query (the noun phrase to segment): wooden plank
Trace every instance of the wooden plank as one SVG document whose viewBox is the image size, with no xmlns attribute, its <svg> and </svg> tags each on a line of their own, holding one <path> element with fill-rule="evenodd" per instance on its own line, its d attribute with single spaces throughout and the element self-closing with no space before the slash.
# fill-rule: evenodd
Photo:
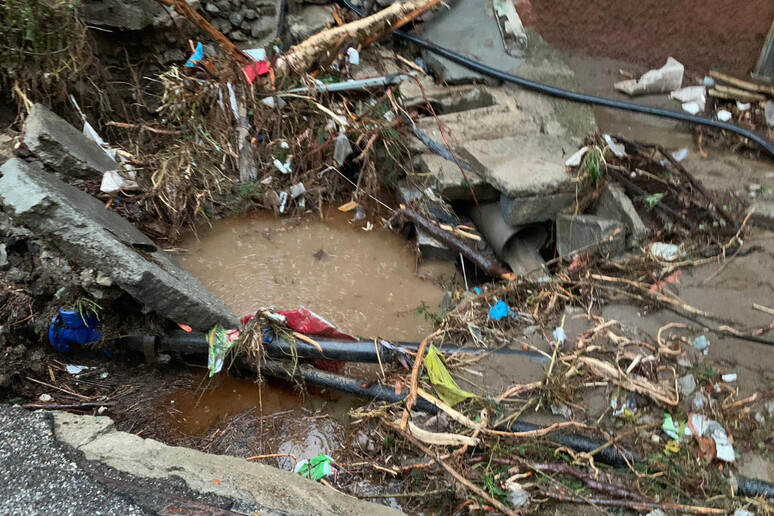
<svg viewBox="0 0 774 516">
<path fill-rule="evenodd" d="M 774 96 L 774 86 L 761 84 L 745 80 L 714 70 L 710 72 L 710 76 L 717 81 L 723 82 L 729 84 L 734 87 L 752 92 L 760 93 L 771 96 Z"/>
<path fill-rule="evenodd" d="M 764 44 L 755 70 L 754 75 L 774 79 L 774 21 Z"/>
<path fill-rule="evenodd" d="M 719 85 L 716 85 L 716 87 L 709 90 L 709 95 L 713 97 L 731 100 L 738 100 L 742 102 L 760 102 L 766 99 L 764 95 L 757 93 L 753 93 L 742 89 Z"/>
</svg>

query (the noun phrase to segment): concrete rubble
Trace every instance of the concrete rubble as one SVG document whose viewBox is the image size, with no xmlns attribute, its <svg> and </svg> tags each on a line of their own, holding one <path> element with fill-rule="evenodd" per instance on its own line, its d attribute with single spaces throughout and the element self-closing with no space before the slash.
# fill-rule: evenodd
<svg viewBox="0 0 774 516">
<path fill-rule="evenodd" d="M 63 119 L 41 104 L 35 104 L 24 123 L 22 142 L 30 153 L 61 177 L 74 180 L 102 179 L 104 172 L 118 169 L 119 165 L 112 159 L 95 143 Z"/>
<path fill-rule="evenodd" d="M 210 329 L 214 324 L 237 325 L 238 321 L 222 302 L 202 286 L 187 272 L 178 266 L 144 234 L 114 212 L 105 209 L 101 202 L 80 190 L 63 182 L 37 165 L 15 158 L 0 166 L 0 201 L 16 222 L 32 230 L 37 236 L 60 250 L 67 258 L 85 268 L 91 268 L 103 274 L 148 308 L 169 319 L 202 330 Z"/>
<path fill-rule="evenodd" d="M 596 203 L 594 210 L 594 214 L 600 217 L 618 221 L 623 223 L 626 229 L 627 235 L 627 247 L 635 247 L 646 242 L 649 231 L 638 214 L 632 202 L 620 186 L 608 183 L 603 189 Z"/>
<path fill-rule="evenodd" d="M 569 260 L 575 252 L 593 253 L 597 252 L 608 253 L 615 257 L 625 253 L 625 229 L 622 223 L 606 219 L 593 215 L 574 215 L 562 214 L 557 217 L 556 232 L 556 239 L 557 251 L 560 256 L 565 256 Z"/>
</svg>

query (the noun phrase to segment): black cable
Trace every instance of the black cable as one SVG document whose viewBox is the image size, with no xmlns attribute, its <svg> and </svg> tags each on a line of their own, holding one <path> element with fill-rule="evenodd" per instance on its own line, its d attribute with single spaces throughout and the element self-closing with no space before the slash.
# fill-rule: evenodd
<svg viewBox="0 0 774 516">
<path fill-rule="evenodd" d="M 510 74 L 484 64 L 474 61 L 452 51 L 421 38 L 400 30 L 394 30 L 394 35 L 460 65 L 484 75 L 506 82 L 512 83 L 534 91 L 561 99 L 575 102 L 640 113 L 653 116 L 671 119 L 733 132 L 755 142 L 774 157 L 774 142 L 754 132 L 729 123 L 676 111 L 646 106 L 566 90 Z M 358 15 L 362 16 L 361 12 L 348 0 L 338 0 Z"/>
</svg>

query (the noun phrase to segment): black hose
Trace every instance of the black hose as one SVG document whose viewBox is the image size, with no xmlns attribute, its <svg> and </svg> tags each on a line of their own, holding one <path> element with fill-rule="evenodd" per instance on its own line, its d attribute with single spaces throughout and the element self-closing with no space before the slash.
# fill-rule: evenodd
<svg viewBox="0 0 774 516">
<path fill-rule="evenodd" d="M 277 362 L 266 361 L 261 366 L 261 372 L 266 375 L 287 380 L 301 380 L 307 384 L 319 387 L 334 389 L 357 397 L 382 401 L 389 403 L 401 403 L 407 394 L 398 394 L 392 389 L 380 384 L 375 384 L 367 386 L 356 380 L 316 369 L 298 366 L 292 374 Z M 545 435 L 548 439 L 576 451 L 588 453 L 600 448 L 605 442 L 577 434 L 567 434 L 555 432 Z M 594 454 L 595 459 L 601 462 L 615 466 L 625 466 L 627 462 L 631 463 L 634 459 L 631 453 L 627 451 L 621 452 L 613 447 L 608 447 Z M 543 427 L 523 422 L 516 422 L 509 426 L 505 425 L 498 426 L 499 430 L 515 432 L 531 432 L 543 429 Z M 416 410 L 434 414 L 439 410 L 437 406 L 420 398 L 415 405 Z"/>
<path fill-rule="evenodd" d="M 640 113 L 653 116 L 671 119 L 714 128 L 729 131 L 750 139 L 759 145 L 774 158 L 774 143 L 757 133 L 729 123 L 676 111 L 640 105 L 566 90 L 510 74 L 484 64 L 472 60 L 450 50 L 439 46 L 422 38 L 400 30 L 394 30 L 394 35 L 460 65 L 486 76 L 517 85 L 550 96 L 569 101 Z M 363 14 L 348 0 L 338 0 L 359 16 Z"/>
</svg>

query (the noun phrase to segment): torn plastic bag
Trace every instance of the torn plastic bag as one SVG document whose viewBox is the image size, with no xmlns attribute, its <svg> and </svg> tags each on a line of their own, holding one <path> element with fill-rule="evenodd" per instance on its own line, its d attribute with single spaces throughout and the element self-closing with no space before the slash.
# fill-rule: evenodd
<svg viewBox="0 0 774 516">
<path fill-rule="evenodd" d="M 209 346 L 208 361 L 209 377 L 213 376 L 222 370 L 226 356 L 236 340 L 239 336 L 239 331 L 234 329 L 228 330 L 224 329 L 219 323 L 207 334 L 207 339 Z"/>
<path fill-rule="evenodd" d="M 451 376 L 446 367 L 443 358 L 434 345 L 430 345 L 424 363 L 428 373 L 430 381 L 439 397 L 442 400 L 449 405 L 453 406 L 467 399 L 476 397 L 475 394 L 462 390 Z"/>
<path fill-rule="evenodd" d="M 285 317 L 287 321 L 287 327 L 293 330 L 307 335 L 323 337 L 324 338 L 357 341 L 358 339 L 337 329 L 334 325 L 315 313 L 302 306 L 296 310 L 290 311 L 277 311 L 277 313 Z"/>
</svg>

